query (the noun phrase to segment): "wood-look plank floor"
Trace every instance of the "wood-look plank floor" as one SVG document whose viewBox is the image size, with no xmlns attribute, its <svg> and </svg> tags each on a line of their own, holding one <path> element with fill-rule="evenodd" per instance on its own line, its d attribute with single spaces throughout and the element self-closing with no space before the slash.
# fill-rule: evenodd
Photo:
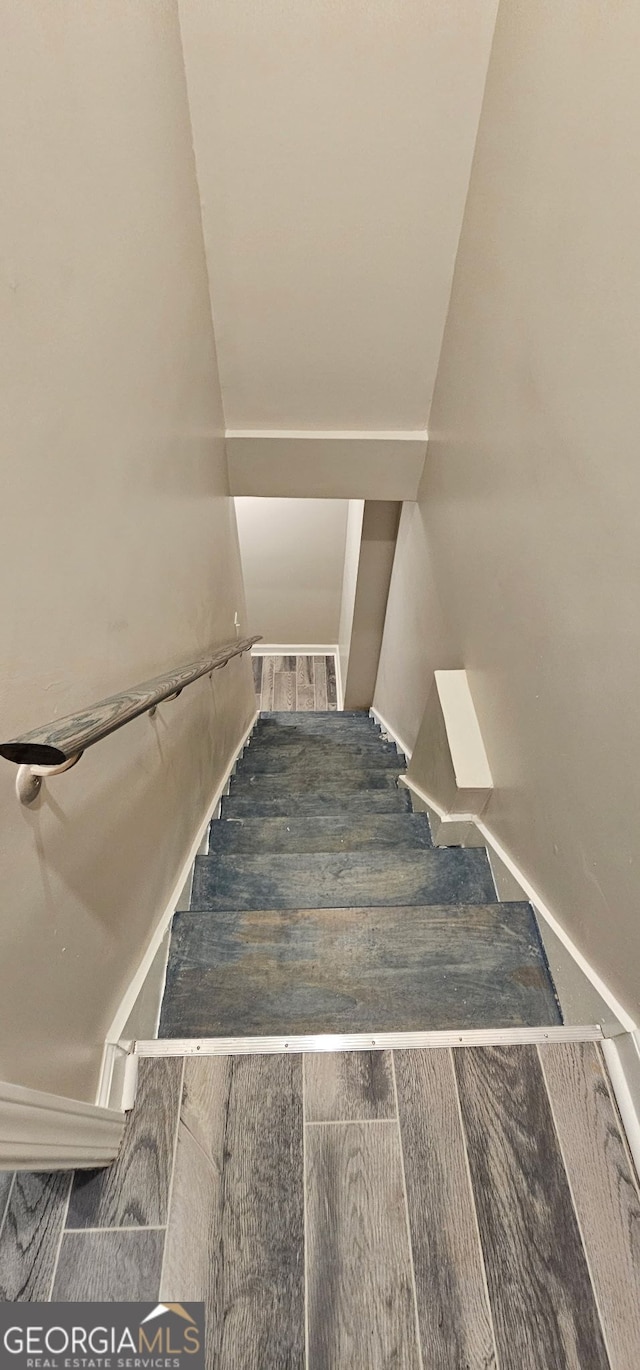
<svg viewBox="0 0 640 1370">
<path fill-rule="evenodd" d="M 334 1370 L 337 1366 L 357 1370 L 382 1370 L 390 1365 L 415 1370 L 420 1366 L 403 1187 L 400 1142 L 395 1121 L 375 1123 L 345 1122 L 338 1126 L 312 1126 L 307 1129 L 306 1152 L 308 1309 L 308 1364 L 315 1370 Z"/>
<path fill-rule="evenodd" d="M 68 1229 L 153 1227 L 165 1225 L 167 1218 L 166 1206 L 182 1080 L 182 1063 L 178 1058 L 161 1060 L 144 1060 L 140 1062 L 138 1081 L 138 1106 L 132 1118 L 117 1160 L 113 1166 L 95 1171 L 81 1171 L 76 1174 L 71 1194 L 67 1222 Z"/>
<path fill-rule="evenodd" d="M 318 1123 L 337 1121 L 356 1121 L 394 1118 L 396 1113 L 391 1053 L 382 1051 L 326 1053 L 309 1054 L 305 1059 L 305 1122 Z"/>
<path fill-rule="evenodd" d="M 476 1221 L 451 1054 L 445 1051 L 396 1052 L 394 1057 L 421 1338 L 425 1365 L 443 1370 L 453 1367 L 476 1366 L 488 1370 L 495 1365 L 495 1348 Z"/>
<path fill-rule="evenodd" d="M 597 1045 L 584 1042 L 567 1051 L 555 1045 L 542 1047 L 539 1052 L 564 1162 L 570 1176 L 573 1198 L 581 1231 L 589 1253 L 590 1267 L 611 1362 L 616 1367 L 640 1365 L 640 1202 Z"/>
<path fill-rule="evenodd" d="M 65 1232 L 61 1242 L 51 1300 L 62 1302 L 76 1301 L 123 1302 L 154 1301 L 158 1300 L 165 1236 L 164 1229 L 140 1228 L 136 1230 L 108 1229 L 101 1231 Z"/>
<path fill-rule="evenodd" d="M 500 1370 L 556 1370 L 560 1366 L 573 1370 L 606 1370 L 609 1364 L 586 1259 L 536 1047 L 520 1047 L 515 1053 L 501 1047 L 457 1051 L 455 1062 L 462 1115 L 492 1311 Z"/>
<path fill-rule="evenodd" d="M 0 1231 L 1 1231 L 13 1181 L 13 1172 L 4 1171 L 0 1173 Z"/>
<path fill-rule="evenodd" d="M 46 1301 L 50 1298 L 60 1240 L 64 1226 L 72 1176 L 65 1172 L 47 1173 L 24 1172 L 16 1174 L 11 1189 L 0 1234 L 0 1301 L 12 1302 L 19 1301 L 31 1302 Z"/>
<path fill-rule="evenodd" d="M 637 1185 L 597 1045 L 565 1045 L 355 1054 L 187 1059 L 178 1122 L 175 1077 L 147 1067 L 111 1181 L 92 1191 L 93 1213 L 111 1226 L 70 1229 L 78 1219 L 78 1189 L 67 1213 L 71 1177 L 67 1174 L 0 1176 L 0 1297 L 8 1301 L 204 1299 L 207 1305 L 207 1365 L 222 1370 L 311 1370 L 422 1366 L 438 1370 L 631 1370 L 640 1365 L 640 1205 Z M 144 1137 L 163 1152 L 162 1163 L 142 1164 L 138 1155 Z M 158 1225 L 124 1226 L 129 1214 L 163 1219 Z"/>
<path fill-rule="evenodd" d="M 302 1060 L 298 1056 L 214 1058 L 187 1061 L 179 1132 L 173 1195 L 161 1289 L 163 1301 L 204 1300 L 210 1340 L 209 1363 L 223 1370 L 250 1367 L 261 1370 L 301 1370 L 304 1362 L 304 1229 L 302 1107 Z"/>
<path fill-rule="evenodd" d="M 260 710 L 299 711 L 337 710 L 336 666 L 334 656 L 291 656 L 266 655 L 252 657 L 255 690 Z"/>
</svg>

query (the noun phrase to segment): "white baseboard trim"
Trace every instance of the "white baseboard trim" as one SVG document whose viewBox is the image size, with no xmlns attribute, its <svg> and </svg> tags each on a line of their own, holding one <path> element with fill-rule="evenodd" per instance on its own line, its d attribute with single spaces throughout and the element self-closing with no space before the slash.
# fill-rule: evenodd
<svg viewBox="0 0 640 1370">
<path fill-rule="evenodd" d="M 637 1173 L 640 1175 L 640 1041 L 637 1033 L 627 1033 L 602 1042 L 602 1048 L 609 1076 Z"/>
<path fill-rule="evenodd" d="M 135 1042 L 135 1054 L 140 1057 L 201 1056 L 359 1051 L 423 1048 L 445 1049 L 463 1046 L 546 1044 L 556 1042 L 598 1041 L 602 1040 L 602 1029 L 595 1025 L 441 1030 L 345 1034 L 300 1035 L 224 1038 L 153 1039 Z"/>
<path fill-rule="evenodd" d="M 97 1167 L 109 1164 L 117 1155 L 126 1117 L 120 1112 L 45 1092 L 0 1082 L 0 1165 L 3 1169 L 36 1170 L 40 1171 Z"/>
<path fill-rule="evenodd" d="M 181 894 L 188 880 L 196 857 L 206 836 L 208 828 L 226 790 L 235 765 L 247 743 L 258 717 L 257 709 L 249 725 L 237 746 L 209 803 L 195 835 L 188 854 L 180 870 L 169 900 L 154 930 L 146 949 L 121 1001 L 110 1027 L 105 1044 L 97 1097 L 97 1101 L 103 1105 L 108 1099 L 111 1107 L 119 1107 L 116 1101 L 120 1077 L 117 1068 L 118 1062 L 123 1053 L 121 1041 L 123 1031 L 174 914 Z M 126 1073 L 122 1071 L 122 1090 L 127 1091 Z"/>
<path fill-rule="evenodd" d="M 536 910 L 545 920 L 601 997 L 607 1004 L 615 1017 L 627 1032 L 634 1032 L 638 1026 L 590 962 L 579 949 L 530 882 L 496 837 L 481 819 L 476 819 L 475 823 L 479 832 L 522 887 Z"/>
<path fill-rule="evenodd" d="M 625 1130 L 630 1151 L 637 1171 L 640 1176 L 640 1033 L 637 1025 L 592 965 L 580 951 L 515 861 L 483 821 L 476 816 L 446 814 L 433 798 L 411 779 L 401 777 L 409 789 L 441 818 L 443 824 L 463 821 L 473 823 L 487 845 L 508 869 L 536 910 L 548 924 L 569 955 L 608 1007 L 624 1031 L 617 1035 L 604 1038 L 601 1044 L 610 1080 Z"/>
<path fill-rule="evenodd" d="M 337 711 L 344 711 L 344 686 L 343 684 L 339 650 L 336 648 L 334 655 L 335 662 L 336 684 L 337 706 Z"/>
<path fill-rule="evenodd" d="M 380 712 L 373 705 L 368 712 L 374 720 L 388 736 L 397 746 L 409 761 L 412 755 L 412 749 L 408 745 L 395 731 Z"/>
<path fill-rule="evenodd" d="M 106 1041 L 104 1045 L 96 1099 L 96 1106 L 107 1108 L 111 1106 L 118 1111 L 125 1112 L 118 1101 L 118 1087 L 127 1054 L 127 1046 L 113 1041 Z"/>
<path fill-rule="evenodd" d="M 473 823 L 484 840 L 508 869 L 542 917 L 549 925 L 559 940 L 604 1001 L 626 1032 L 635 1032 L 637 1025 L 592 965 L 578 948 L 522 870 L 483 821 L 477 815 L 445 813 L 435 799 L 429 795 L 413 779 L 403 775 L 400 780 L 426 804 L 436 812 L 444 824 L 463 821 Z"/>
<path fill-rule="evenodd" d="M 301 655 L 323 655 L 338 656 L 338 646 L 334 643 L 326 644 L 306 643 L 298 644 L 266 643 L 262 642 L 251 650 L 251 656 L 280 655 L 296 656 Z"/>
</svg>

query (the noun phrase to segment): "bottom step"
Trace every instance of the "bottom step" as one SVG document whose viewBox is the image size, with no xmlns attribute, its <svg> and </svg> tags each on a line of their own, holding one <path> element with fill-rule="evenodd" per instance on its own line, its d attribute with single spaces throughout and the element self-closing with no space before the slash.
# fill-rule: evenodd
<svg viewBox="0 0 640 1370">
<path fill-rule="evenodd" d="M 251 912 L 181 913 L 175 917 L 159 1034 L 160 1038 L 368 1032 L 553 1025 L 562 1022 L 533 913 L 528 903 L 463 906 L 283 910 Z"/>
</svg>

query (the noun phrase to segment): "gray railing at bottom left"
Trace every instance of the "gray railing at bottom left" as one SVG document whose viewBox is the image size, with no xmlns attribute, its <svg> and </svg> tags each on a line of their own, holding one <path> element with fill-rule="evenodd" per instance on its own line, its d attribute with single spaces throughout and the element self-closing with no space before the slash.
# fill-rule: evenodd
<svg viewBox="0 0 640 1370">
<path fill-rule="evenodd" d="M 184 688 L 203 676 L 223 667 L 233 658 L 246 652 L 262 638 L 258 635 L 224 644 L 215 651 L 195 661 L 111 696 L 77 713 L 69 715 L 0 745 L 0 755 L 20 766 L 15 788 L 22 803 L 29 804 L 37 797 L 44 777 L 69 769 L 76 764 L 85 750 L 145 712 L 152 714 L 160 703 L 177 697 Z"/>
</svg>

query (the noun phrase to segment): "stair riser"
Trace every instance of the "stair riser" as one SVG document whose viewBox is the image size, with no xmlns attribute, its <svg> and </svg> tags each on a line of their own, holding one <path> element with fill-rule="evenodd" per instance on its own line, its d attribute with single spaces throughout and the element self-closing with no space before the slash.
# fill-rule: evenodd
<svg viewBox="0 0 640 1370">
<path fill-rule="evenodd" d="M 228 856 L 200 857 L 196 860 L 191 905 L 196 910 L 241 910 L 323 908 L 331 907 L 495 903 L 496 897 L 486 852 L 476 849 L 439 849 L 416 853 L 407 851 L 399 858 L 391 853 L 310 854 L 301 856 Z"/>
<path fill-rule="evenodd" d="M 248 819 L 244 821 L 213 822 L 210 832 L 210 852 L 262 854 L 394 850 L 417 850 L 430 849 L 432 845 L 428 822 L 424 815 L 383 815 L 358 818 L 302 818 Z"/>
<path fill-rule="evenodd" d="M 252 817 L 307 816 L 340 814 L 355 815 L 406 813 L 412 811 L 409 793 L 404 787 L 396 790 L 382 790 L 365 793 L 335 792 L 314 793 L 291 796 L 264 796 L 253 791 L 228 796 L 222 799 L 222 818 Z"/>
</svg>

